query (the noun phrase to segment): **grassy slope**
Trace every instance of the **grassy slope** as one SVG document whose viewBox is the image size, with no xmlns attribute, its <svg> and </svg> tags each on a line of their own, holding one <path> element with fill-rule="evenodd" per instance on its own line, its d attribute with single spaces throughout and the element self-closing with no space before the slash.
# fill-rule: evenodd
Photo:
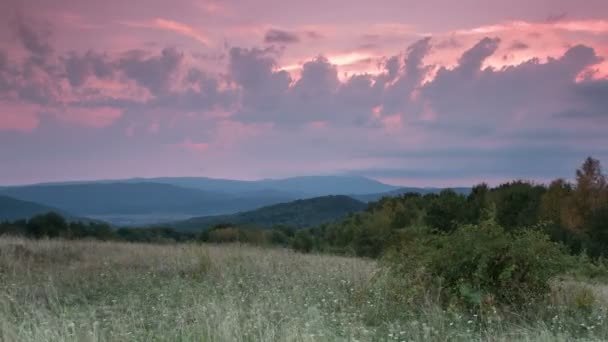
<svg viewBox="0 0 608 342">
<path fill-rule="evenodd" d="M 182 230 L 192 230 L 208 228 L 219 223 L 229 223 L 265 227 L 269 227 L 275 225 L 285 225 L 297 227 L 304 227 L 313 226 L 343 217 L 347 214 L 364 210 L 368 205 L 364 203 L 346 196 L 337 195 L 339 196 L 326 196 L 294 201 L 290 202 L 273 205 L 250 211 L 229 215 L 211 216 L 194 218 L 172 224 L 175 228 Z"/>
<path fill-rule="evenodd" d="M 436 307 L 430 297 L 419 307 L 405 307 L 386 295 L 391 282 L 377 273 L 379 269 L 375 262 L 369 260 L 321 255 L 304 255 L 281 249 L 265 249 L 235 245 L 222 246 L 172 245 L 165 246 L 94 242 L 33 241 L 2 238 L 0 244 L 0 341 L 317 341 L 569 341 L 582 332 L 580 322 L 560 323 L 560 316 L 550 324 L 540 322 L 512 325 L 494 316 L 484 317 L 485 326 L 475 324 L 476 318 L 447 313 Z M 608 336 L 608 327 L 599 323 L 586 335 L 591 340 L 605 340 Z M 595 290 L 601 305 L 607 303 L 605 287 Z M 600 322 L 606 319 L 606 311 L 597 311 L 589 317 Z"/>
</svg>

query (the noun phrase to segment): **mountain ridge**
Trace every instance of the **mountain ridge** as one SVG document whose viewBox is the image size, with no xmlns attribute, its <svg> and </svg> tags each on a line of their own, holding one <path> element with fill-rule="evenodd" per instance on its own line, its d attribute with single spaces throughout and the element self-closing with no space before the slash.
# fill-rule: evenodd
<svg viewBox="0 0 608 342">
<path fill-rule="evenodd" d="M 253 180 L 236 180 L 220 178 L 200 177 L 165 177 L 135 178 L 80 181 L 50 182 L 0 187 L 0 191 L 12 188 L 38 186 L 74 185 L 97 184 L 111 184 L 154 183 L 167 184 L 189 188 L 195 188 L 207 191 L 215 191 L 227 193 L 267 190 L 274 190 L 286 192 L 297 193 L 304 195 L 317 196 L 335 194 L 346 194 L 351 193 L 362 194 L 388 191 L 397 189 L 400 187 L 383 183 L 366 177 L 332 175 L 318 176 L 300 176 L 284 178 L 273 178 Z"/>
</svg>

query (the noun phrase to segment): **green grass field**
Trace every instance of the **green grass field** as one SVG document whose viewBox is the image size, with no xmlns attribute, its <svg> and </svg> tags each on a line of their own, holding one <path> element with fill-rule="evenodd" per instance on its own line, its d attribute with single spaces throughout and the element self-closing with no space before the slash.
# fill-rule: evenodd
<svg viewBox="0 0 608 342">
<path fill-rule="evenodd" d="M 508 320 L 499 312 L 481 317 L 443 309 L 436 305 L 431 294 L 410 305 L 395 300 L 395 282 L 372 260 L 323 255 L 300 254 L 284 249 L 268 249 L 242 245 L 151 245 L 108 242 L 46 240 L 35 241 L 4 237 L 0 241 L 0 341 L 535 341 L 608 340 L 606 309 L 608 305 L 608 287 L 598 284 L 584 284 L 579 281 L 557 281 L 552 296 L 554 307 L 536 320 Z"/>
</svg>

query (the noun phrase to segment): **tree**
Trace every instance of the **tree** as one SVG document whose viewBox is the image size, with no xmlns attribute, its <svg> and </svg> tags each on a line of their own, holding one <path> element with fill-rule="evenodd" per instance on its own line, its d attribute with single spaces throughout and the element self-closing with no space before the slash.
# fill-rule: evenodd
<svg viewBox="0 0 608 342">
<path fill-rule="evenodd" d="M 292 243 L 292 247 L 296 250 L 302 252 L 307 253 L 311 251 L 313 247 L 313 239 L 310 233 L 306 230 L 300 230 L 295 233 L 295 235 Z"/>
<path fill-rule="evenodd" d="M 574 203 L 572 217 L 573 228 L 577 230 L 585 230 L 586 222 L 594 211 L 605 205 L 607 188 L 606 187 L 607 180 L 605 175 L 603 175 L 601 166 L 599 160 L 588 157 L 576 172 L 576 188 L 574 192 Z"/>
<path fill-rule="evenodd" d="M 68 230 L 68 225 L 66 220 L 60 215 L 53 212 L 51 212 L 46 214 L 34 216 L 28 222 L 26 228 L 27 234 L 36 238 L 49 237 L 57 237 L 66 234 Z"/>
<path fill-rule="evenodd" d="M 466 222 L 466 198 L 451 190 L 443 190 L 440 194 L 432 199 L 431 200 L 426 212 L 425 223 L 433 228 L 444 231 L 454 231 L 458 225 Z M 429 197 L 425 196 L 425 198 L 433 198 Z"/>
<path fill-rule="evenodd" d="M 572 185 L 563 179 L 558 179 L 551 182 L 547 190 L 543 195 L 541 200 L 540 217 L 542 220 L 549 221 L 561 227 L 565 226 L 568 221 L 567 213 L 566 213 L 569 202 L 571 202 L 572 192 Z"/>
<path fill-rule="evenodd" d="M 472 223 L 479 223 L 482 219 L 484 212 L 490 209 L 489 192 L 490 191 L 488 186 L 486 183 L 482 183 L 473 187 L 470 193 L 467 198 L 468 216 L 468 221 Z"/>
<path fill-rule="evenodd" d="M 490 191 L 492 200 L 496 205 L 496 218 L 499 224 L 508 230 L 534 225 L 538 222 L 538 214 L 542 196 L 545 191 L 544 186 L 531 184 L 523 181 L 516 181 L 504 184 Z"/>
</svg>

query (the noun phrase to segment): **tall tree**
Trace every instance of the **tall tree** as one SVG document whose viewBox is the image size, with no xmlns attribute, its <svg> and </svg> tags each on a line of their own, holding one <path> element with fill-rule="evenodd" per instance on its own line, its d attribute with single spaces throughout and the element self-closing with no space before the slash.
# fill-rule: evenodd
<svg viewBox="0 0 608 342">
<path fill-rule="evenodd" d="M 542 220 L 549 221 L 560 227 L 569 226 L 569 219 L 567 211 L 572 199 L 572 185 L 563 179 L 558 179 L 553 181 L 552 181 L 547 190 L 542 196 L 540 212 L 540 217 Z"/>
<path fill-rule="evenodd" d="M 606 177 L 602 172 L 600 161 L 589 156 L 582 165 L 576 172 L 576 188 L 574 192 L 574 214 L 574 229 L 584 230 L 586 222 L 594 211 L 605 205 L 606 197 Z"/>
</svg>

